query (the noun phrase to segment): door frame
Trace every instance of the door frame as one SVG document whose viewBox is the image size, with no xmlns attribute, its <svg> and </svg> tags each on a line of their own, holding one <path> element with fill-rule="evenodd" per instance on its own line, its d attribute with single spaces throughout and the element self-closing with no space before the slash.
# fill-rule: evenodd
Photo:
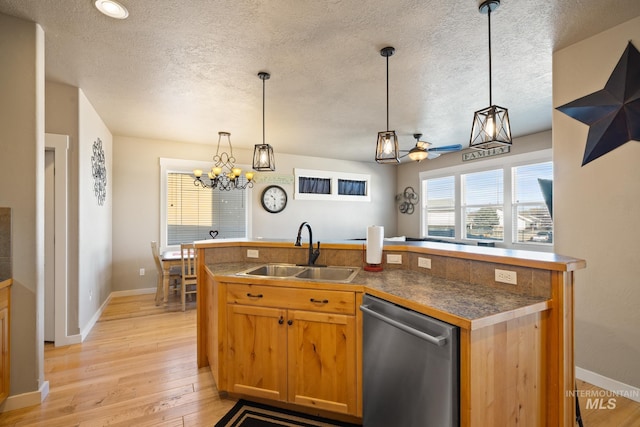
<svg viewBox="0 0 640 427">
<path fill-rule="evenodd" d="M 55 324 L 54 331 L 56 347 L 77 343 L 75 336 L 70 337 L 67 335 L 68 289 L 68 162 L 69 136 L 45 133 L 45 150 L 54 151 L 55 182 L 54 186 L 55 196 L 54 205 L 55 219 L 54 223 L 55 235 L 54 251 L 55 261 L 54 298 L 55 310 Z"/>
</svg>

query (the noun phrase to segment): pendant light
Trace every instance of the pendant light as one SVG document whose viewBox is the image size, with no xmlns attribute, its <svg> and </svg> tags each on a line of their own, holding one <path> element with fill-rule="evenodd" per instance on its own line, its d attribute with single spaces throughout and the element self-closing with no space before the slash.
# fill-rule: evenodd
<svg viewBox="0 0 640 427">
<path fill-rule="evenodd" d="M 252 166 L 255 171 L 275 171 L 275 164 L 273 148 L 265 142 L 265 81 L 270 78 L 270 74 L 265 72 L 259 72 L 258 77 L 263 81 L 263 140 L 262 144 L 256 144 L 254 147 L 253 164 Z"/>
<path fill-rule="evenodd" d="M 512 145 L 512 140 L 508 113 L 507 109 L 493 104 L 492 99 L 491 46 L 491 13 L 498 8 L 500 4 L 500 0 L 485 0 L 480 4 L 479 9 L 480 13 L 486 13 L 488 17 L 489 53 L 489 107 L 475 112 L 470 141 L 470 148 L 481 149 L 489 149 L 506 145 Z"/>
<path fill-rule="evenodd" d="M 380 50 L 380 55 L 386 58 L 386 72 L 387 76 L 386 80 L 387 114 L 387 130 L 378 133 L 376 149 L 376 155 L 375 160 L 379 163 L 400 163 L 399 156 L 398 140 L 395 131 L 389 130 L 389 57 L 393 55 L 396 49 L 392 47 L 386 47 Z"/>
</svg>

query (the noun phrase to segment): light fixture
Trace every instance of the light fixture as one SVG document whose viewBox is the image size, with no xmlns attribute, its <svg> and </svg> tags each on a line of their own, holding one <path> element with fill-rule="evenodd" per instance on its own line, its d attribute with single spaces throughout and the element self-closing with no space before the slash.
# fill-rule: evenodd
<svg viewBox="0 0 640 427">
<path fill-rule="evenodd" d="M 387 130 L 378 133 L 376 149 L 376 155 L 375 160 L 379 163 L 399 163 L 399 157 L 398 140 L 395 131 L 389 130 L 389 57 L 393 55 L 396 49 L 392 47 L 386 47 L 380 50 L 380 55 L 386 58 L 386 96 L 387 100 L 386 104 L 387 108 Z"/>
<path fill-rule="evenodd" d="M 275 171 L 275 164 L 273 148 L 268 144 L 265 143 L 265 81 L 270 78 L 270 74 L 265 72 L 259 72 L 258 77 L 263 81 L 263 133 L 262 144 L 257 144 L 254 146 L 253 169 L 259 171 Z"/>
<path fill-rule="evenodd" d="M 242 172 L 241 168 L 235 166 L 236 159 L 233 155 L 229 132 L 218 132 L 219 136 L 216 153 L 213 159 L 215 163 L 207 175 L 209 183 L 202 179 L 203 171 L 200 169 L 195 169 L 193 173 L 195 177 L 194 185 L 206 188 L 218 189 L 228 191 L 234 189 L 243 190 L 248 187 L 253 187 L 253 182 L 254 172 L 246 172 L 244 177 L 247 181 L 243 183 Z M 223 137 L 227 138 L 229 153 L 224 152 L 220 153 L 220 142 Z"/>
<path fill-rule="evenodd" d="M 475 112 L 470 141 L 470 148 L 483 149 L 489 149 L 505 145 L 512 145 L 512 140 L 508 112 L 506 108 L 495 105 L 492 102 L 491 46 L 491 15 L 492 11 L 496 10 L 500 4 L 500 0 L 484 0 L 479 7 L 479 12 L 488 14 L 489 54 L 489 107 Z"/>
<path fill-rule="evenodd" d="M 420 141 L 422 134 L 417 133 L 412 135 L 416 140 L 416 145 L 408 152 L 408 156 L 411 160 L 419 162 L 429 157 L 429 153 L 427 150 L 431 144 L 431 143 L 424 141 Z"/>
<path fill-rule="evenodd" d="M 95 7 L 102 13 L 107 16 L 117 19 L 126 19 L 129 14 L 127 9 L 123 5 L 118 2 L 114 0 L 95 0 Z"/>
</svg>

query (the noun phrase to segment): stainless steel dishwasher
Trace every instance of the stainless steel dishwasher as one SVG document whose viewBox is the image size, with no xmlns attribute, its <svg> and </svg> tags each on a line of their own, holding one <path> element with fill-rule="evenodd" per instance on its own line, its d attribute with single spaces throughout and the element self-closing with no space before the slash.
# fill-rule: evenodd
<svg viewBox="0 0 640 427">
<path fill-rule="evenodd" d="M 442 427 L 459 425 L 459 374 L 458 327 L 369 295 L 365 295 L 360 309 L 363 313 L 363 427 Z"/>
</svg>

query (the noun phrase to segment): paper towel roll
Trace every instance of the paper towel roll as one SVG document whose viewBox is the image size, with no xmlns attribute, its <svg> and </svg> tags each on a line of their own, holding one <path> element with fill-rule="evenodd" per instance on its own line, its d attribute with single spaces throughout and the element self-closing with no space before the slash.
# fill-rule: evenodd
<svg viewBox="0 0 640 427">
<path fill-rule="evenodd" d="M 369 264 L 381 264 L 382 260 L 382 254 L 384 234 L 384 226 L 371 226 L 367 228 L 367 238 L 366 261 Z"/>
</svg>

